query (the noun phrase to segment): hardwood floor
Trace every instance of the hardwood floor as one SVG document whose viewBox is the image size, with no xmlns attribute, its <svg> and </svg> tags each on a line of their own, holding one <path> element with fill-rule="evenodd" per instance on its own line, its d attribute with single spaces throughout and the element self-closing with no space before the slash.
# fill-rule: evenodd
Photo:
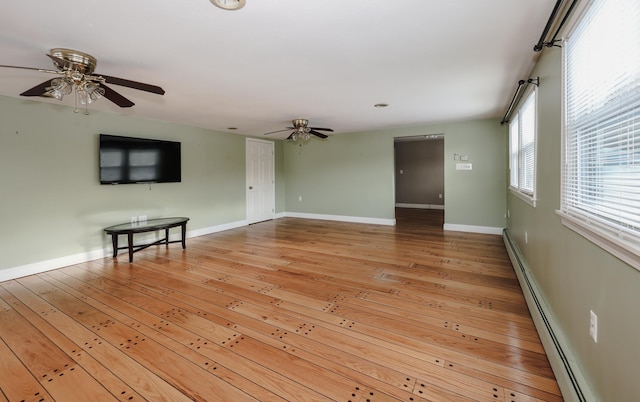
<svg viewBox="0 0 640 402">
<path fill-rule="evenodd" d="M 178 245 L 153 247 L 137 253 L 130 265 L 125 254 L 0 283 L 0 398 L 12 401 L 194 400 L 247 401 L 561 401 L 562 397 L 530 317 L 500 236 L 442 231 L 443 211 L 398 210 L 397 227 L 284 218 L 187 240 L 186 251 Z"/>
</svg>

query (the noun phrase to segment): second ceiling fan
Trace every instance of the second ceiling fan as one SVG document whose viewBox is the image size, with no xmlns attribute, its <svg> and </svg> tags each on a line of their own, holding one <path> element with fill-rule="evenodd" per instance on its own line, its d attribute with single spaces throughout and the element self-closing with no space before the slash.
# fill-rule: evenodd
<svg viewBox="0 0 640 402">
<path fill-rule="evenodd" d="M 307 119 L 293 119 L 292 122 L 292 127 L 287 127 L 286 129 L 269 132 L 263 135 L 268 135 L 290 130 L 294 130 L 287 138 L 287 140 L 297 141 L 299 139 L 306 141 L 310 139 L 312 134 L 313 135 L 323 139 L 329 136 L 319 131 L 333 132 L 334 130 L 329 128 L 309 127 Z"/>
</svg>

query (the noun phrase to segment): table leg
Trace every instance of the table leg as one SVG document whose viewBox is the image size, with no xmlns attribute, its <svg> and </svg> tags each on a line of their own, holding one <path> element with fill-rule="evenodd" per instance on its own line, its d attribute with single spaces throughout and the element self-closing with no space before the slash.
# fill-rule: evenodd
<svg viewBox="0 0 640 402">
<path fill-rule="evenodd" d="M 128 245 L 129 259 L 129 263 L 132 263 L 133 259 L 133 252 L 134 254 L 133 247 L 133 233 L 128 233 Z"/>
<path fill-rule="evenodd" d="M 115 234 L 112 234 L 113 255 L 113 258 L 117 257 L 118 251 L 118 235 L 114 233 Z"/>
<path fill-rule="evenodd" d="M 168 248 L 169 242 L 169 228 L 166 228 L 165 231 L 165 244 Z"/>
<path fill-rule="evenodd" d="M 186 249 L 186 222 L 181 225 L 182 244 L 182 248 L 185 249 Z"/>
</svg>

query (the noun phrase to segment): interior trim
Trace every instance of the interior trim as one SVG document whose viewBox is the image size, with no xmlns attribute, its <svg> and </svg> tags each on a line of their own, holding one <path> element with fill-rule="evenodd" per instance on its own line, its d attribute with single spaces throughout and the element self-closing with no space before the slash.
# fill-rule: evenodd
<svg viewBox="0 0 640 402">
<path fill-rule="evenodd" d="M 478 226 L 471 225 L 453 224 L 445 223 L 443 226 L 443 230 L 448 231 L 454 231 L 465 232 L 486 234 L 501 235 L 504 229 L 500 227 Z"/>
<path fill-rule="evenodd" d="M 536 206 L 536 201 L 538 201 L 534 197 L 524 193 L 512 187 L 509 187 L 510 192 L 515 196 L 523 201 L 528 204 L 535 208 Z"/>
<path fill-rule="evenodd" d="M 620 259 L 634 268 L 640 271 L 640 250 L 622 237 L 616 237 L 604 230 L 599 230 L 596 226 L 598 222 L 580 219 L 560 210 L 555 211 L 560 217 L 562 224 L 569 229 L 573 231 Z"/>
<path fill-rule="evenodd" d="M 445 209 L 445 205 L 439 204 L 422 204 L 400 203 L 396 203 L 395 206 L 399 208 L 405 208 L 426 209 L 432 209 L 443 210 Z"/>
<path fill-rule="evenodd" d="M 395 226 L 396 222 L 395 218 L 391 219 L 377 218 L 364 217 L 350 216 L 336 215 L 320 214 L 306 213 L 294 212 L 285 212 L 283 217 L 289 217 L 310 219 L 325 220 L 358 223 L 374 224 L 383 225 Z"/>
</svg>

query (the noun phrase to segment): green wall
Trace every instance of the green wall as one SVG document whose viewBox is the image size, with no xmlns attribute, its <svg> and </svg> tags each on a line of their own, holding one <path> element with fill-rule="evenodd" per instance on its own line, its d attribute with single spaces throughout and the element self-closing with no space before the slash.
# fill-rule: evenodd
<svg viewBox="0 0 640 402">
<path fill-rule="evenodd" d="M 382 218 L 393 219 L 395 215 L 394 166 L 394 137 L 401 137 L 445 133 L 445 223 L 450 224 L 502 228 L 506 226 L 506 140 L 504 129 L 495 118 L 425 126 L 334 135 L 327 140 L 320 141 L 314 139 L 301 146 L 289 143 L 285 143 L 286 210 L 290 212 Z M 473 171 L 457 171 L 453 157 L 455 153 L 468 155 L 473 167 Z"/>
<path fill-rule="evenodd" d="M 555 211 L 560 208 L 561 164 L 561 64 L 561 49 L 551 48 L 543 52 L 531 77 L 539 76 L 538 111 L 537 202 L 535 209 L 513 195 L 508 195 L 509 231 L 524 255 L 535 281 L 561 332 L 594 394 L 600 401 L 640 401 L 640 382 L 637 377 L 640 370 L 640 322 L 638 310 L 640 303 L 640 272 L 629 266 L 562 225 Z M 598 344 L 594 343 L 589 335 L 589 310 L 594 310 L 598 317 Z M 526 231 L 528 235 L 528 242 L 523 238 Z"/>
<path fill-rule="evenodd" d="M 101 232 L 105 226 L 129 221 L 131 216 L 146 215 L 150 218 L 168 216 L 186 216 L 191 218 L 187 228 L 191 231 L 245 220 L 245 137 L 187 126 L 93 111 L 88 117 L 67 107 L 0 96 L 0 219 L 4 228 L 0 233 L 0 270 L 98 250 L 110 246 L 110 239 Z M 105 133 L 182 141 L 182 182 L 147 185 L 100 185 L 98 178 L 98 133 Z"/>
<path fill-rule="evenodd" d="M 301 146 L 293 143 L 285 143 L 286 212 L 298 212 L 389 219 L 394 219 L 393 154 L 393 139 L 380 133 L 351 133 L 343 136 L 337 135 L 323 141 L 313 139 Z"/>
<path fill-rule="evenodd" d="M 482 226 L 502 228 L 506 227 L 506 187 L 507 158 L 505 151 L 507 147 L 507 139 L 504 134 L 504 130 L 497 119 L 463 122 L 439 127 L 437 131 L 445 133 L 445 224 Z M 454 154 L 468 155 L 468 162 L 473 163 L 473 171 L 456 170 L 456 165 L 459 161 L 453 160 Z"/>
</svg>

